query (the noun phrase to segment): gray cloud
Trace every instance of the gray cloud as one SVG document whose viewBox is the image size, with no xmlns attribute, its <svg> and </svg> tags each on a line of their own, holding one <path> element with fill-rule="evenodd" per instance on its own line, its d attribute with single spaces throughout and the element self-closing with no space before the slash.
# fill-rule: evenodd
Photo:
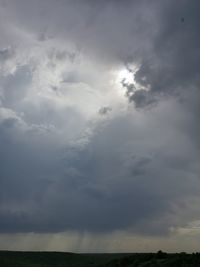
<svg viewBox="0 0 200 267">
<path fill-rule="evenodd" d="M 108 107 L 103 107 L 99 109 L 99 114 L 101 115 L 105 115 L 111 111 L 112 111 L 112 108 Z"/>
<path fill-rule="evenodd" d="M 198 15 L 199 3 L 194 1 L 140 1 L 58 1 L 9 1 L 2 7 L 8 18 L 0 30 L 5 37 L 5 43 L 0 43 L 0 66 L 2 70 L 0 77 L 0 233 L 33 232 L 60 232 L 70 230 L 81 232 L 111 232 L 117 230 L 126 230 L 142 235 L 165 235 L 175 228 L 199 219 L 199 209 L 194 211 L 192 202 L 199 201 L 199 124 L 199 20 Z M 125 78 L 117 83 L 113 73 L 122 68 L 132 73 L 134 82 L 128 82 Z M 136 72 L 131 68 L 136 65 Z M 98 116 L 108 114 L 111 116 Z"/>
<path fill-rule="evenodd" d="M 6 47 L 8 48 L 4 48 L 0 50 L 0 59 L 1 61 L 5 61 L 13 56 L 14 52 L 12 48 L 10 47 Z"/>
<path fill-rule="evenodd" d="M 199 75 L 198 71 L 199 65 L 199 54 L 198 50 L 199 44 L 199 37 L 198 33 L 199 21 L 197 11 L 199 8 L 199 3 L 195 0 L 192 4 L 186 1 L 181 1 L 175 4 L 171 1 L 169 1 L 166 7 L 161 13 L 162 17 L 161 18 L 160 29 L 155 39 L 154 40 L 152 53 L 142 60 L 142 63 L 135 76 L 137 82 L 144 86 L 148 86 L 152 95 L 157 94 L 163 96 L 175 96 L 180 95 L 185 91 L 192 90 L 192 88 L 199 85 Z M 180 20 L 184 16 L 184 23 Z"/>
<path fill-rule="evenodd" d="M 198 196 L 199 189 L 198 172 L 191 166 L 199 161 L 196 155 L 197 151 L 192 147 L 191 142 L 178 127 L 172 127 L 174 120 L 169 120 L 170 116 L 177 108 L 172 106 L 169 112 L 168 125 L 164 122 L 165 111 L 161 112 L 161 116 L 156 115 L 157 111 L 151 116 L 140 117 L 130 115 L 126 117 L 117 118 L 96 132 L 84 149 L 68 150 L 64 161 L 62 152 L 57 152 L 49 148 L 34 145 L 34 150 L 31 144 L 24 147 L 23 143 L 10 144 L 9 140 L 5 143 L 7 155 L 1 155 L 4 167 L 1 173 L 2 193 L 1 208 L 1 232 L 55 232 L 71 230 L 99 232 L 128 229 L 144 234 L 166 234 L 172 226 L 182 225 L 181 203 L 192 201 L 192 198 Z M 0 128 L 13 129 L 15 122 L 5 123 Z M 163 129 L 159 133 L 151 128 L 151 124 Z M 181 118 L 181 113 L 177 117 Z M 32 139 L 29 135 L 28 140 Z M 174 140 L 175 135 L 178 139 Z"/>
</svg>

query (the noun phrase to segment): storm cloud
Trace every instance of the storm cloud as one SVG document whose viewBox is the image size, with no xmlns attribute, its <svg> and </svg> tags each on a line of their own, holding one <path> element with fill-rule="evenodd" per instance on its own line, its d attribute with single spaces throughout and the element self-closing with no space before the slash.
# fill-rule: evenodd
<svg viewBox="0 0 200 267">
<path fill-rule="evenodd" d="M 0 234 L 34 233 L 39 234 L 52 234 L 70 231 L 80 233 L 86 232 L 92 235 L 111 234 L 116 231 L 123 231 L 143 237 L 165 237 L 200 220 L 199 198 L 200 182 L 199 151 L 200 73 L 199 1 L 149 1 L 145 0 L 75 1 L 42 1 L 9 0 L 0 2 L 1 36 L 0 49 Z"/>
</svg>

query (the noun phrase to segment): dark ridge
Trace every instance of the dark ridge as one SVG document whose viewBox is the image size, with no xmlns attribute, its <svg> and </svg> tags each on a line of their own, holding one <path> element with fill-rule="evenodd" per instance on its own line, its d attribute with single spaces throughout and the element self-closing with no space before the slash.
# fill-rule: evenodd
<svg viewBox="0 0 200 267">
<path fill-rule="evenodd" d="M 156 253 L 83 253 L 61 252 L 29 252 L 7 251 L 0 251 L 0 267 L 67 267 L 194 267 L 200 267 L 200 253 L 196 253 L 188 254 L 184 252 L 180 253 L 171 253 L 171 254 L 160 251 Z"/>
</svg>

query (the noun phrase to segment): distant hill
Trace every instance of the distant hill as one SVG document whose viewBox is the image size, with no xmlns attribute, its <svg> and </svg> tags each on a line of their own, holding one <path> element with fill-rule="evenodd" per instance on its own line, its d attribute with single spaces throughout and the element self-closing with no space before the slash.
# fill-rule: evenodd
<svg viewBox="0 0 200 267">
<path fill-rule="evenodd" d="M 0 267 L 123 267 L 179 267 L 200 267 L 200 253 L 196 253 L 190 254 L 182 253 L 168 254 L 161 251 L 157 253 L 136 253 L 118 254 L 120 253 L 112 254 L 78 254 L 74 253 L 54 252 L 22 252 L 0 251 Z"/>
</svg>

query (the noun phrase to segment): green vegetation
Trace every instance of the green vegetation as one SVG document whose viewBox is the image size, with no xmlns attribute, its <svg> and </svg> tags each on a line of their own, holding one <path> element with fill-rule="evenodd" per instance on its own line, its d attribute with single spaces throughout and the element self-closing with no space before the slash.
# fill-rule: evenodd
<svg viewBox="0 0 200 267">
<path fill-rule="evenodd" d="M 53 252 L 20 252 L 0 251 L 0 266 L 3 267 L 70 267 L 135 267 L 194 267 L 200 267 L 200 253 L 196 253 L 190 254 L 182 253 L 168 254 L 161 251 L 157 253 L 153 253 L 111 254 L 77 254 L 73 253 Z"/>
</svg>

